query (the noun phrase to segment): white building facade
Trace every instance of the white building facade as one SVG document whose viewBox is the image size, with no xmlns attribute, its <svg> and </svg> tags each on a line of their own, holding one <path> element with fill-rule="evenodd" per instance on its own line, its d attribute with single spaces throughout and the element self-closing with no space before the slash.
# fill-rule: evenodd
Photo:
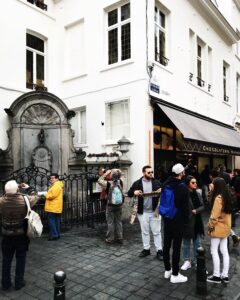
<svg viewBox="0 0 240 300">
<path fill-rule="evenodd" d="M 75 132 L 74 146 L 82 149 L 88 153 L 111 153 L 117 150 L 117 141 L 124 136 L 131 142 L 128 158 L 133 162 L 130 173 L 131 181 L 140 175 L 142 166 L 148 164 L 158 167 L 162 165 L 167 169 L 175 161 L 185 161 L 191 157 L 195 158 L 200 170 L 205 163 L 214 166 L 219 163 L 227 164 L 229 168 L 240 167 L 238 160 L 240 153 L 240 139 L 232 127 L 240 122 L 240 1 L 180 0 L 133 0 L 129 1 L 101 0 L 86 1 L 82 0 L 10 0 L 5 2 L 0 14 L 1 41 L 0 54 L 0 148 L 4 150 L 8 147 L 9 140 L 6 132 L 11 125 L 4 108 L 9 108 L 17 98 L 40 87 L 60 98 L 68 108 L 76 112 L 76 116 L 70 121 Z M 185 139 L 184 148 L 178 148 L 177 144 L 178 134 L 181 141 Z M 196 133 L 198 124 L 201 128 L 203 135 Z M 193 130 L 195 134 L 189 133 L 189 127 L 194 123 Z M 188 120 L 184 116 L 190 114 L 194 118 Z M 230 134 L 230 140 L 220 137 L 226 135 Z M 185 124 L 180 123 L 181 118 L 186 120 Z M 211 129 L 207 138 L 208 124 Z M 170 145 L 164 142 L 165 136 Z M 219 131 L 219 141 L 216 135 Z"/>
</svg>

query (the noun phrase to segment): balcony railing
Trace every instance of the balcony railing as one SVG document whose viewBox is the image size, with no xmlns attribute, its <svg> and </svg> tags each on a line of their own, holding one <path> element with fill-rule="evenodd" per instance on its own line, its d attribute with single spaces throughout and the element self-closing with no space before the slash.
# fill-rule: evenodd
<svg viewBox="0 0 240 300">
<path fill-rule="evenodd" d="M 198 86 L 203 87 L 204 87 L 205 83 L 206 82 L 199 77 L 195 77 L 197 78 L 197 82 Z"/>
<path fill-rule="evenodd" d="M 44 1 L 38 0 L 28 0 L 26 1 L 32 4 L 43 10 L 47 11 L 47 6 L 48 5 L 44 4 Z"/>
<path fill-rule="evenodd" d="M 193 73 L 190 72 L 189 75 L 189 81 L 191 81 L 192 83 L 193 77 Z"/>
<path fill-rule="evenodd" d="M 42 86 L 40 86 L 36 84 L 30 83 L 26 83 L 26 87 L 29 89 L 35 90 L 38 91 L 46 91 L 46 92 L 48 91 L 47 87 L 40 85 Z"/>
<path fill-rule="evenodd" d="M 229 97 L 225 95 L 224 96 L 224 100 L 225 102 L 229 102 Z"/>
<path fill-rule="evenodd" d="M 161 64 L 165 66 L 167 66 L 169 62 L 169 59 L 159 53 L 155 53 L 155 60 Z"/>
</svg>

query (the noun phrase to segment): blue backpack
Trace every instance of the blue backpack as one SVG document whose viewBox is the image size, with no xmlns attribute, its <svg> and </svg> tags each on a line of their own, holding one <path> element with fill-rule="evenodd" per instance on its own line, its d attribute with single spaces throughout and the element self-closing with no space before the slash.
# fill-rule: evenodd
<svg viewBox="0 0 240 300">
<path fill-rule="evenodd" d="M 108 193 L 108 202 L 113 205 L 119 205 L 123 204 L 123 200 L 124 198 L 122 188 L 119 180 L 116 182 L 114 182 L 110 185 Z"/>
<path fill-rule="evenodd" d="M 165 186 L 161 193 L 160 199 L 159 214 L 164 217 L 171 219 L 173 219 L 175 216 L 177 212 L 177 208 L 175 206 L 174 193 L 174 189 L 170 186 Z"/>
</svg>

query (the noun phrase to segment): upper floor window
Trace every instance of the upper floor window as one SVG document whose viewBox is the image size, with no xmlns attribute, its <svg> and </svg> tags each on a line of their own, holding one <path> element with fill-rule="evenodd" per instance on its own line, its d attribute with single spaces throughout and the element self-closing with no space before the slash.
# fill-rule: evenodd
<svg viewBox="0 0 240 300">
<path fill-rule="evenodd" d="M 106 105 L 106 135 L 107 139 L 119 139 L 123 137 L 123 136 L 128 137 L 130 136 L 130 126 L 129 105 L 129 101 L 127 100 L 123 100 L 121 101 L 114 102 L 108 103 Z"/>
<path fill-rule="evenodd" d="M 86 107 L 83 107 L 75 111 L 76 115 L 70 120 L 72 128 L 74 131 L 74 135 L 73 142 L 75 147 L 79 146 L 83 144 L 86 144 Z"/>
<path fill-rule="evenodd" d="M 197 84 L 202 87 L 204 83 L 204 81 L 202 79 L 202 47 L 198 42 L 197 47 Z"/>
<path fill-rule="evenodd" d="M 167 57 L 167 49 L 166 42 L 167 34 L 166 19 L 167 17 L 165 13 L 156 6 L 155 7 L 155 13 L 154 17 L 155 25 L 155 61 L 156 61 L 165 66 L 169 65 L 168 64 L 169 59 Z"/>
<path fill-rule="evenodd" d="M 240 74 L 237 73 L 236 76 L 236 105 L 237 111 L 239 114 L 240 104 Z"/>
<path fill-rule="evenodd" d="M 195 34 L 195 32 L 190 29 L 189 32 L 189 66 L 190 70 L 189 75 L 189 81 L 193 82 L 193 83 L 209 92 L 212 92 L 212 48 L 209 46 L 201 39 Z"/>
<path fill-rule="evenodd" d="M 229 102 L 229 65 L 225 62 L 223 62 L 223 99 L 225 102 Z"/>
<path fill-rule="evenodd" d="M 45 76 L 45 44 L 44 40 L 37 37 L 28 33 L 27 32 L 26 39 L 26 87 L 30 89 L 39 88 L 44 88 Z"/>
<path fill-rule="evenodd" d="M 239 40 L 236 44 L 236 53 L 240 58 L 240 43 Z"/>
<path fill-rule="evenodd" d="M 47 12 L 47 6 L 44 2 L 44 0 L 27 0 L 27 2 L 28 2 L 35 5 L 36 6 L 43 10 L 46 10 Z"/>
<path fill-rule="evenodd" d="M 121 6 L 115 9 L 108 12 L 108 64 L 111 64 L 126 60 L 131 58 L 131 34 L 130 11 L 130 3 Z"/>
</svg>

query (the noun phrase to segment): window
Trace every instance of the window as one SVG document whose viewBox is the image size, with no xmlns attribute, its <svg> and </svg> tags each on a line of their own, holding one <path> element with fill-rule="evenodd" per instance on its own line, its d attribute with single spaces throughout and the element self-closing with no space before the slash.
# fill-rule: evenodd
<svg viewBox="0 0 240 300">
<path fill-rule="evenodd" d="M 131 58 L 131 33 L 130 12 L 130 3 L 129 3 L 108 12 L 108 65 L 115 63 L 126 60 Z"/>
<path fill-rule="evenodd" d="M 35 5 L 36 6 L 43 10 L 46 10 L 47 12 L 47 6 L 48 5 L 44 4 L 44 0 L 27 0 L 27 2 L 28 2 Z"/>
<path fill-rule="evenodd" d="M 45 44 L 44 40 L 37 37 L 33 35 L 27 33 L 26 38 L 26 87 L 30 89 L 39 88 L 44 88 L 45 72 Z"/>
<path fill-rule="evenodd" d="M 205 83 L 205 81 L 203 79 L 203 74 L 204 62 L 203 64 L 204 59 L 203 55 L 204 49 L 204 45 L 200 40 L 198 37 L 197 42 L 197 82 L 198 86 L 203 87 L 204 87 Z"/>
<path fill-rule="evenodd" d="M 168 64 L 169 59 L 166 56 L 166 38 L 167 34 L 166 29 L 166 17 L 165 13 L 161 11 L 158 7 L 155 6 L 155 13 L 154 17 L 155 25 L 155 61 L 156 61 L 165 66 L 169 65 Z"/>
<path fill-rule="evenodd" d="M 208 71 L 208 77 L 207 75 L 208 79 L 207 77 L 208 84 L 207 88 L 208 92 L 211 92 L 212 90 L 212 50 L 209 46 L 208 49 L 208 65 L 207 63 Z"/>
<path fill-rule="evenodd" d="M 237 74 L 236 77 L 236 109 L 239 114 L 240 104 L 240 74 Z"/>
<path fill-rule="evenodd" d="M 75 147 L 83 144 L 86 144 L 86 107 L 83 107 L 75 111 L 76 115 L 70 120 L 73 131 L 74 129 L 75 134 L 73 140 L 73 142 Z"/>
<path fill-rule="evenodd" d="M 118 139 L 122 138 L 122 136 L 128 137 L 130 136 L 129 107 L 129 101 L 127 100 L 123 100 L 121 101 L 109 103 L 106 104 L 106 135 L 107 139 Z"/>
<path fill-rule="evenodd" d="M 190 28 L 189 30 L 189 65 L 190 69 L 189 76 L 189 81 L 193 82 L 193 78 L 195 70 L 195 34 Z"/>
<path fill-rule="evenodd" d="M 229 96 L 228 90 L 229 92 L 229 82 L 228 77 L 229 71 L 229 67 L 227 63 L 223 62 L 223 98 L 224 102 L 229 102 L 229 98 L 228 94 Z"/>
</svg>

